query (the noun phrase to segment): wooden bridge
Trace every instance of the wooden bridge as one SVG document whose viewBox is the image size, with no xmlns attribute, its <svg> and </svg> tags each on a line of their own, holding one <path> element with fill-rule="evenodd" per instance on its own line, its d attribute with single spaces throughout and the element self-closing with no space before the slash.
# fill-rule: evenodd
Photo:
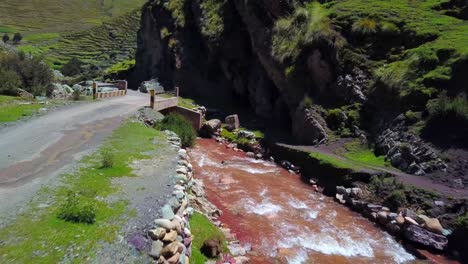
<svg viewBox="0 0 468 264">
<path fill-rule="evenodd" d="M 128 86 L 128 82 L 124 80 L 117 80 L 119 81 L 114 81 L 109 83 L 95 82 L 93 82 L 93 98 L 95 99 L 112 97 L 121 96 L 125 96 L 127 93 Z M 116 88 L 119 90 L 109 91 L 105 91 L 105 88 Z"/>
</svg>

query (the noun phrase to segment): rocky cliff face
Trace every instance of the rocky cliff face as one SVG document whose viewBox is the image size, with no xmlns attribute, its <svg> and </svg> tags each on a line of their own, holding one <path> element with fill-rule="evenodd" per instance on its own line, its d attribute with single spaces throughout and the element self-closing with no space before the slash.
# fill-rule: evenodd
<svg viewBox="0 0 468 264">
<path fill-rule="evenodd" d="M 321 123 L 325 126 L 324 122 L 320 122 L 299 104 L 308 95 L 317 100 L 346 100 L 353 92 L 353 87 L 345 87 L 350 83 L 341 85 L 337 80 L 341 73 L 335 48 L 319 43 L 301 52 L 296 74 L 301 74 L 302 78 L 288 78 L 286 65 L 274 58 L 271 51 L 272 33 L 275 22 L 279 17 L 284 16 L 291 7 L 281 0 L 263 1 L 226 1 L 218 10 L 222 25 L 222 33 L 214 37 L 204 33 L 206 26 L 203 21 L 207 19 L 204 3 L 210 1 L 191 1 L 185 8 L 185 27 L 178 27 L 172 12 L 156 1 L 150 2 L 144 9 L 142 25 L 139 36 L 136 72 L 136 79 L 140 81 L 156 76 L 165 87 L 182 86 L 182 92 L 188 95 L 199 95 L 219 100 L 223 98 L 228 100 L 234 96 L 238 96 L 249 103 L 256 115 L 268 120 L 274 120 L 295 127 L 302 126 L 311 127 L 304 132 L 301 128 L 292 130 L 305 143 L 316 143 L 325 137 Z M 339 91 L 337 87 L 344 88 L 346 91 Z M 163 36 L 167 29 L 169 35 Z"/>
<path fill-rule="evenodd" d="M 406 9 L 419 12 L 428 17 L 450 7 L 435 6 L 431 9 L 420 5 L 395 6 L 398 16 L 387 16 L 388 8 L 383 1 L 364 11 L 359 7 L 367 1 L 345 1 L 326 3 L 322 6 L 309 1 L 260 0 L 256 1 L 234 0 L 151 0 L 143 8 L 142 23 L 138 39 L 137 62 L 132 79 L 135 84 L 155 77 L 166 87 L 180 86 L 182 95 L 203 97 L 220 105 L 238 101 L 248 104 L 257 116 L 289 129 L 297 140 L 304 144 L 316 144 L 326 142 L 331 135 L 359 137 L 364 133 L 382 143 L 377 148 L 390 158 L 401 152 L 387 153 L 406 145 L 399 136 L 390 146 L 378 137 L 385 131 L 403 130 L 393 126 L 395 118 L 405 112 L 417 117 L 413 123 L 424 122 L 427 115 L 426 103 L 437 98 L 444 88 L 452 98 L 464 90 L 460 84 L 466 79 L 460 73 L 468 64 L 462 55 L 464 50 L 449 51 L 440 35 L 443 30 L 456 32 L 464 25 L 462 20 L 448 20 L 446 27 L 431 27 L 435 32 L 419 32 L 421 24 L 413 24 L 412 17 L 406 17 Z M 431 159 L 420 159 L 410 154 L 411 160 L 395 160 L 409 171 L 421 172 L 427 164 L 432 164 L 429 170 L 446 167 L 432 151 Z M 467 122 L 464 118 L 453 141 L 460 142 L 467 129 Z M 412 135 L 405 135 L 418 145 L 423 144 L 417 133 L 409 132 L 406 125 L 404 130 Z M 452 68 L 452 76 L 445 76 L 445 70 Z M 465 10 L 467 5 L 463 5 L 458 9 Z"/>
</svg>

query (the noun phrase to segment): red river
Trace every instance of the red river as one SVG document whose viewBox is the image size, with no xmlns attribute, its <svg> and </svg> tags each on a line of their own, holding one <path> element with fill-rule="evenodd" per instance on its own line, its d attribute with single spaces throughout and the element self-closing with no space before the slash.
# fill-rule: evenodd
<svg viewBox="0 0 468 264">
<path fill-rule="evenodd" d="M 251 243 L 253 251 L 249 255 L 252 263 L 318 263 L 322 264 L 359 263 L 411 263 L 416 258 L 410 254 L 392 237 L 361 216 L 336 203 L 330 198 L 313 191 L 311 187 L 300 180 L 299 176 L 290 173 L 272 162 L 247 158 L 244 152 L 237 152 L 211 140 L 199 139 L 190 153 L 196 176 L 204 182 L 209 200 L 224 212 L 219 220 L 231 230 L 242 244 Z"/>
</svg>

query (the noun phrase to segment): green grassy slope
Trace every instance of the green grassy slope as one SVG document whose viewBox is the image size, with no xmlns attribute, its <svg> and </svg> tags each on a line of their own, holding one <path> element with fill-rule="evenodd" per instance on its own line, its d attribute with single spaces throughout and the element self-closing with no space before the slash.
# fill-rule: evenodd
<svg viewBox="0 0 468 264">
<path fill-rule="evenodd" d="M 356 49 L 373 50 L 367 58 L 373 61 L 377 61 L 377 77 L 391 88 L 395 88 L 401 91 L 402 96 L 418 91 L 429 96 L 434 93 L 434 88 L 440 89 L 451 77 L 452 66 L 459 61 L 468 59 L 468 21 L 448 15 L 450 8 L 441 6 L 449 0 L 416 0 L 412 1 L 402 0 L 347 0 L 345 1 L 332 1 L 326 5 L 331 9 L 334 23 L 338 24 L 346 35 L 350 36 Z M 380 56 L 371 56 L 380 52 Z"/>
<path fill-rule="evenodd" d="M 30 36 L 28 40 L 39 40 L 41 35 L 46 39 L 50 38 L 49 33 L 61 33 L 73 31 L 81 31 L 97 25 L 101 25 L 104 21 L 117 17 L 143 5 L 146 0 L 69 0 L 65 1 L 61 0 L 24 0 L 20 1 L 14 0 L 2 0 L 0 3 L 0 32 L 13 32 L 17 31 L 21 32 L 26 36 L 35 35 L 39 37 L 35 38 Z"/>
</svg>

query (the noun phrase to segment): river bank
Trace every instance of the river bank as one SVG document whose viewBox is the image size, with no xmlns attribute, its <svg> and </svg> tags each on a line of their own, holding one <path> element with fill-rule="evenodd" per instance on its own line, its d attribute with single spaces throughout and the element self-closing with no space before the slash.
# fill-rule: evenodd
<svg viewBox="0 0 468 264">
<path fill-rule="evenodd" d="M 438 216 L 444 227 L 448 228 L 445 235 L 452 233 L 449 237 L 450 243 L 446 248 L 447 241 L 443 245 L 445 254 L 456 258 L 460 257 L 459 252 L 464 243 L 460 241 L 460 231 L 457 226 L 458 217 L 463 210 L 459 206 L 467 203 L 464 201 L 442 196 L 436 193 L 396 183 L 392 176 L 370 170 L 351 170 L 347 168 L 337 167 L 313 157 L 308 153 L 290 149 L 282 153 L 268 148 L 270 152 L 266 152 L 265 144 L 263 149 L 258 149 L 258 154 L 246 152 L 250 158 L 272 155 L 270 159 L 275 160 L 288 168 L 290 173 L 300 167 L 301 182 L 313 185 L 313 189 L 322 191 L 329 196 L 335 196 L 337 186 L 346 185 L 349 191 L 353 187 L 361 187 L 366 194 L 363 200 L 364 204 L 374 204 L 377 209 L 373 212 L 364 210 L 354 210 L 362 213 L 366 217 L 377 224 L 376 226 L 394 234 L 398 240 L 404 239 L 409 237 L 389 230 L 386 220 L 382 225 L 377 218 L 380 209 L 388 210 L 387 216 L 395 216 L 399 214 L 390 213 L 390 209 L 378 204 L 386 204 L 385 198 L 389 193 L 403 191 L 403 195 L 407 196 L 406 206 L 412 212 L 411 216 L 419 221 L 419 216 L 427 218 L 424 214 L 434 217 Z M 421 246 L 422 240 L 438 239 L 436 234 L 428 233 L 425 238 L 419 238 L 419 241 L 409 241 L 404 243 L 413 252 L 421 258 L 427 258 L 442 263 L 452 263 L 452 260 L 440 255 L 441 251 L 430 250 L 432 242 Z M 240 151 L 236 145 L 217 137 L 217 141 L 236 152 Z M 377 179 L 387 185 L 379 190 L 373 188 Z M 223 208 L 215 199 L 214 203 Z M 378 174 L 382 178 L 372 178 L 377 176 Z M 389 218 L 389 222 L 396 220 Z M 387 188 L 391 185 L 393 181 L 393 187 Z M 341 203 L 347 203 L 343 199 Z M 417 252 L 416 248 L 422 249 Z M 299 165 L 295 167 L 292 163 Z M 344 198 L 349 200 L 350 196 Z M 423 233 L 426 231 L 418 230 Z M 283 162 L 286 160 L 291 162 Z M 429 249 L 430 253 L 425 249 Z"/>
<path fill-rule="evenodd" d="M 292 263 L 302 263 L 312 259 L 325 263 L 349 263 L 353 262 L 372 263 L 376 261 L 390 263 L 401 263 L 415 258 L 388 235 L 381 231 L 368 221 L 334 202 L 329 198 L 313 191 L 311 187 L 303 183 L 298 175 L 292 174 L 271 162 L 249 158 L 242 152 L 236 151 L 214 141 L 201 139 L 190 153 L 194 161 L 195 175 L 204 181 L 209 199 L 224 212 L 219 219 L 236 234 L 239 241 L 252 244 L 252 263 L 272 263 L 276 261 Z"/>
</svg>

